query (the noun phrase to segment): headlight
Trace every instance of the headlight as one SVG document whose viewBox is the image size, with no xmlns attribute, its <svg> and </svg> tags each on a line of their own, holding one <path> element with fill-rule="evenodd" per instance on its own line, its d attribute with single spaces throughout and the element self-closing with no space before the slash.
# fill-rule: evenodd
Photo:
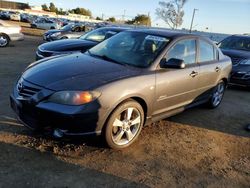
<svg viewBox="0 0 250 188">
<path fill-rule="evenodd" d="M 60 33 L 62 32 L 59 32 L 51 34 L 51 37 L 57 37 L 62 34 Z"/>
<path fill-rule="evenodd" d="M 240 64 L 246 65 L 250 65 L 250 59 L 244 59 L 240 61 Z"/>
<path fill-rule="evenodd" d="M 102 94 L 96 91 L 61 91 L 55 93 L 51 96 L 49 97 L 48 101 L 50 102 L 62 104 L 69 105 L 81 105 L 92 102 L 93 101 L 99 97 Z"/>
</svg>

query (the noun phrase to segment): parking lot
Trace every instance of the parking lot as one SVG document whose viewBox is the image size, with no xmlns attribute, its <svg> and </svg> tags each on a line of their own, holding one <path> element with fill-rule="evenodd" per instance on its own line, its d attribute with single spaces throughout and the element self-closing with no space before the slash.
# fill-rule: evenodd
<svg viewBox="0 0 250 188">
<path fill-rule="evenodd" d="M 34 61 L 36 48 L 43 41 L 38 37 L 26 36 L 25 41 L 13 43 L 8 47 L 0 49 L 0 152 L 0 187 L 88 187 L 92 186 L 97 187 L 196 187 L 249 187 L 250 177 L 250 132 L 245 131 L 244 126 L 250 123 L 250 91 L 243 88 L 229 88 L 220 107 L 214 110 L 210 110 L 205 107 L 198 107 L 144 128 L 138 140 L 130 147 L 122 151 L 117 151 L 106 148 L 99 138 L 88 138 L 64 140 L 56 140 L 50 137 L 33 133 L 18 123 L 9 105 L 9 95 L 15 82 L 27 65 Z"/>
</svg>

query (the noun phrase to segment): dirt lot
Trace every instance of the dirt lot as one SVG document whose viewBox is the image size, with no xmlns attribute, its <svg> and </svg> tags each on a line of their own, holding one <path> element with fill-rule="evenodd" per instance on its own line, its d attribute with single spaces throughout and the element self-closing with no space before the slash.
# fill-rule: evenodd
<svg viewBox="0 0 250 188">
<path fill-rule="evenodd" d="M 223 103 L 218 109 L 210 110 L 203 107 L 194 108 L 176 116 L 144 128 L 137 142 L 129 148 L 123 151 L 116 151 L 105 148 L 99 138 L 89 138 L 57 141 L 47 136 L 34 134 L 17 122 L 13 113 L 9 106 L 8 96 L 16 79 L 28 64 L 34 60 L 36 46 L 41 43 L 40 38 L 26 37 L 25 41 L 11 44 L 11 46 L 0 50 L 0 160 L 0 187 L 52 187 L 56 188 L 69 187 L 174 187 L 250 187 L 250 132 L 244 131 L 244 126 L 250 122 L 250 91 L 243 89 L 235 88 L 227 90 Z"/>
</svg>

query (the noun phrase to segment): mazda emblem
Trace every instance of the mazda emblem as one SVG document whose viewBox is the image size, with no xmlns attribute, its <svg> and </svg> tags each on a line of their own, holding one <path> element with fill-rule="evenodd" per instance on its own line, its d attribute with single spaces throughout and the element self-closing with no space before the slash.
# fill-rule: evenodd
<svg viewBox="0 0 250 188">
<path fill-rule="evenodd" d="M 17 88 L 18 92 L 21 92 L 23 88 L 23 85 L 21 80 L 20 80 L 17 85 Z"/>
</svg>

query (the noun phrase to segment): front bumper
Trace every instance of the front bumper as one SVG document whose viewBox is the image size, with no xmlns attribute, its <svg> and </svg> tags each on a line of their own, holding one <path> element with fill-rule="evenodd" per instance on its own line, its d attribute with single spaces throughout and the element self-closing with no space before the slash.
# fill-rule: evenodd
<svg viewBox="0 0 250 188">
<path fill-rule="evenodd" d="M 87 135 L 92 134 L 97 135 L 101 134 L 101 130 L 103 122 L 101 122 L 100 113 L 100 106 L 97 101 L 85 105 L 79 106 L 73 106 L 57 104 L 44 101 L 45 102 L 34 102 L 36 97 L 34 97 L 28 100 L 23 99 L 16 95 L 16 92 L 14 88 L 14 93 L 10 95 L 10 103 L 11 107 L 16 114 L 20 122 L 24 124 L 27 127 L 33 130 L 44 130 L 48 131 L 60 130 L 66 135 Z M 36 95 L 42 95 L 39 93 Z"/>
<path fill-rule="evenodd" d="M 11 41 L 20 41 L 24 40 L 24 34 L 20 33 L 15 33 L 17 34 L 10 34 L 9 36 Z"/>
<path fill-rule="evenodd" d="M 229 84 L 232 85 L 236 85 L 246 87 L 250 87 L 250 79 L 245 79 L 231 78 Z"/>
</svg>

